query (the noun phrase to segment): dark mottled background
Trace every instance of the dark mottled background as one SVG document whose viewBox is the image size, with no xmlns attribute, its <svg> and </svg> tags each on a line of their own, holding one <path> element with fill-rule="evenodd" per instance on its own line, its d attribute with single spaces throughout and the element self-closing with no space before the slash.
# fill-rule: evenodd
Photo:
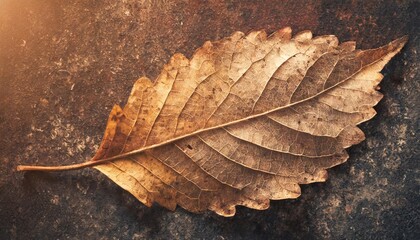
<svg viewBox="0 0 420 240">
<path fill-rule="evenodd" d="M 350 239 L 414 239 L 420 237 L 419 156 L 419 72 L 419 2 L 406 0 L 388 1 L 307 1 L 300 0 L 280 1 L 162 1 L 140 0 L 112 1 L 0 0 L 0 239 L 141 239 L 145 238 L 168 239 L 279 239 L 311 238 Z M 136 79 L 144 74 L 154 79 L 173 53 L 181 52 L 189 56 L 206 40 L 218 40 L 237 30 L 247 32 L 254 29 L 266 29 L 269 33 L 283 26 L 291 26 L 296 32 L 310 28 L 315 35 L 336 34 L 341 41 L 356 40 L 360 48 L 377 47 L 408 33 L 410 40 L 408 44 L 383 71 L 385 77 L 381 85 L 385 97 L 376 108 L 378 114 L 372 121 L 361 125 L 367 136 L 367 141 L 351 148 L 348 162 L 330 170 L 329 182 L 303 186 L 303 195 L 297 200 L 273 201 L 269 210 L 261 211 L 239 208 L 236 217 L 224 218 L 209 212 L 201 215 L 192 214 L 180 209 L 170 212 L 158 206 L 147 208 L 100 173 L 91 169 L 59 173 L 19 173 L 15 171 L 17 164 L 55 165 L 81 162 L 93 155 L 100 142 L 108 115 L 113 104 L 124 104 Z"/>
</svg>

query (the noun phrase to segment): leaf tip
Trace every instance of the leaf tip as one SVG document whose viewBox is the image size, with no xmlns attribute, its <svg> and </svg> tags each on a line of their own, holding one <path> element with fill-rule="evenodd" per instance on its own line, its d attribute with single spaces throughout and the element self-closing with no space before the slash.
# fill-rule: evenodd
<svg viewBox="0 0 420 240">
<path fill-rule="evenodd" d="M 409 36 L 408 35 L 404 35 L 404 36 L 397 39 L 391 42 L 389 45 L 393 46 L 397 51 L 397 52 L 401 50 L 405 45 L 408 41 L 409 40 Z"/>
<path fill-rule="evenodd" d="M 398 39 L 403 43 L 403 45 L 407 43 L 409 39 L 409 36 L 407 35 L 405 35 L 402 37 Z"/>
</svg>

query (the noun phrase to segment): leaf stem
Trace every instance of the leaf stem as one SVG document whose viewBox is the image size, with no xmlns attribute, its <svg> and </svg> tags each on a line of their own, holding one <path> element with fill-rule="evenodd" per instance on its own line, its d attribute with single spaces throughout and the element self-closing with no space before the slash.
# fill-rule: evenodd
<svg viewBox="0 0 420 240">
<path fill-rule="evenodd" d="M 60 171 L 75 170 L 93 166 L 103 163 L 105 161 L 98 160 L 100 161 L 93 161 L 91 160 L 86 162 L 68 165 L 60 166 L 42 166 L 22 165 L 18 165 L 17 167 L 17 171 Z"/>
</svg>

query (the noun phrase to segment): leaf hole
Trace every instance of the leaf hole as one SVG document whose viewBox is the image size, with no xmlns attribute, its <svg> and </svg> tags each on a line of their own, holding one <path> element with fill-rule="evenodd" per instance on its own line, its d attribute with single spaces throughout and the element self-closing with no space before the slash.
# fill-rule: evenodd
<svg viewBox="0 0 420 240">
<path fill-rule="evenodd" d="M 188 144 L 187 147 L 188 149 L 192 150 L 193 149 L 191 145 Z"/>
</svg>

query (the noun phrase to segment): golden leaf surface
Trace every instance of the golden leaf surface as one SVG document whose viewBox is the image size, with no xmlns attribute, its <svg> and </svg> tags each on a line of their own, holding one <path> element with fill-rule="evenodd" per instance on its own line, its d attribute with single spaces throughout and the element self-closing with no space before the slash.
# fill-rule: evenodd
<svg viewBox="0 0 420 240">
<path fill-rule="evenodd" d="M 292 36 L 290 28 L 284 28 L 269 36 L 263 31 L 255 31 L 245 35 L 239 31 L 227 38 L 214 42 L 206 42 L 189 60 L 181 54 L 175 54 L 154 82 L 145 77 L 140 78 L 135 84 L 125 107 L 114 106 L 109 117 L 104 137 L 100 147 L 94 158 L 87 163 L 97 162 L 96 168 L 147 206 L 151 206 L 155 202 L 173 211 L 178 205 L 191 212 L 213 211 L 222 216 L 234 216 L 236 204 L 260 210 L 268 208 L 270 199 L 274 200 L 296 198 L 301 194 L 299 184 L 326 181 L 327 169 L 346 161 L 348 157 L 345 149 L 364 140 L 364 134 L 356 125 L 372 118 L 376 113 L 373 108 L 383 96 L 375 89 L 384 76 L 379 73 L 390 59 L 401 50 L 408 38 L 402 37 L 380 48 L 361 51 L 355 49 L 355 42 L 339 43 L 338 39 L 332 35 L 313 37 L 311 32 L 305 31 Z"/>
</svg>

